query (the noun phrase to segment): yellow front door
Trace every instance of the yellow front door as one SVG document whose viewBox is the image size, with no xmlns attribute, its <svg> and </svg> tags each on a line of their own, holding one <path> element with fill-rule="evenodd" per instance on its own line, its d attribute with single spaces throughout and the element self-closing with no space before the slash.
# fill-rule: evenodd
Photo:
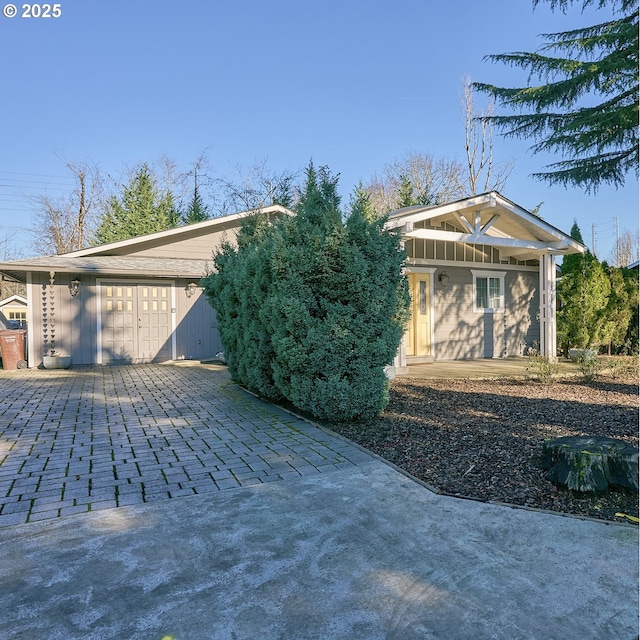
<svg viewBox="0 0 640 640">
<path fill-rule="evenodd" d="M 430 274 L 410 273 L 408 275 L 410 291 L 412 298 L 412 315 L 407 332 L 406 349 L 407 356 L 431 356 L 430 298 Z"/>
</svg>

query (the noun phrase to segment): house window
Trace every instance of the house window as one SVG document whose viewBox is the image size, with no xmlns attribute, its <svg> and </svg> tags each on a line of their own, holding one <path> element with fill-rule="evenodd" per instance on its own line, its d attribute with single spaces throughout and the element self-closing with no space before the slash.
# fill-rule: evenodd
<svg viewBox="0 0 640 640">
<path fill-rule="evenodd" d="M 506 272 L 502 272 L 471 270 L 473 277 L 474 312 L 478 313 L 489 312 L 503 311 L 505 306 L 504 295 L 504 279 Z"/>
<path fill-rule="evenodd" d="M 427 302 L 426 281 L 421 280 L 419 284 L 419 299 L 420 315 L 426 315 L 427 311 Z"/>
</svg>

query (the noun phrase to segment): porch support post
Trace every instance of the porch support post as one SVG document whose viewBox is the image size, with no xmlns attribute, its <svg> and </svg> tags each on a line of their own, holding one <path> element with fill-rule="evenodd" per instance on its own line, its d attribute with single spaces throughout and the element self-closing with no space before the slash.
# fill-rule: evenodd
<svg viewBox="0 0 640 640">
<path fill-rule="evenodd" d="M 539 314 L 540 324 L 540 349 L 541 355 L 552 361 L 556 361 L 557 357 L 556 334 L 556 268 L 554 254 L 542 254 L 540 258 L 539 284 L 540 298 L 540 310 Z"/>
<path fill-rule="evenodd" d="M 395 375 L 406 375 L 409 371 L 407 363 L 406 354 L 406 333 L 402 338 L 392 365 Z"/>
</svg>

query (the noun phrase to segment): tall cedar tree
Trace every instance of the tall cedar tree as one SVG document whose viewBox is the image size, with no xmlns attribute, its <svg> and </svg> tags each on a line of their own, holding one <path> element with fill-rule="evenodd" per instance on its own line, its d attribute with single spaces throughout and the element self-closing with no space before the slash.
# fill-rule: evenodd
<svg viewBox="0 0 640 640">
<path fill-rule="evenodd" d="M 270 336 L 265 327 L 263 307 L 271 292 L 273 280 L 270 262 L 271 245 L 275 231 L 260 213 L 243 218 L 236 244 L 226 240 L 214 257 L 214 269 L 201 282 L 211 305 L 216 309 L 219 330 L 230 375 L 235 380 L 271 400 L 280 400 L 284 397 L 273 382 L 272 362 L 275 357 Z"/>
<path fill-rule="evenodd" d="M 123 187 L 122 197 L 113 196 L 109 201 L 100 221 L 96 234 L 96 244 L 100 244 L 122 240 L 168 229 L 177 226 L 179 219 L 179 215 L 171 192 L 162 193 L 158 189 L 148 165 L 143 164 L 135 174 L 129 184 Z"/>
<path fill-rule="evenodd" d="M 604 266 L 610 282 L 610 293 L 602 315 L 600 332 L 601 336 L 601 344 L 606 347 L 608 355 L 617 352 L 629 353 L 638 346 L 633 344 L 633 338 L 630 332 L 632 319 L 637 318 L 638 298 L 638 283 L 637 272 L 621 268 Z"/>
<path fill-rule="evenodd" d="M 589 252 L 581 258 L 581 263 L 577 269 L 564 272 L 558 284 L 557 292 L 561 307 L 557 313 L 557 334 L 559 345 L 566 356 L 570 348 L 598 348 L 605 339 L 603 332 L 603 318 L 609 297 L 611 286 L 609 279 L 600 262 Z"/>
<path fill-rule="evenodd" d="M 587 250 L 584 255 L 578 254 L 564 257 L 561 272 L 562 276 L 558 283 L 557 294 L 561 305 L 557 315 L 557 337 L 560 348 L 566 356 L 572 347 L 584 348 L 599 347 L 602 339 L 602 319 L 609 297 L 611 285 L 604 269 L 597 259 Z M 575 221 L 571 230 L 571 237 L 582 243 L 582 235 Z"/>
<path fill-rule="evenodd" d="M 615 268 L 599 262 L 588 250 L 585 255 L 577 254 L 565 256 L 562 265 L 562 276 L 558 283 L 558 295 L 561 307 L 557 315 L 557 330 L 559 346 L 566 353 L 570 347 L 606 348 L 608 353 L 638 353 L 638 271 L 622 268 Z M 570 237 L 584 244 L 578 224 L 574 221 Z"/>
<path fill-rule="evenodd" d="M 551 184 L 580 187 L 594 193 L 602 184 L 623 185 L 629 171 L 638 172 L 638 64 L 639 60 L 638 5 L 636 0 L 579 0 L 584 8 L 594 4 L 599 9 L 610 7 L 613 19 L 591 26 L 563 32 L 543 34 L 547 42 L 534 53 L 520 52 L 485 56 L 489 60 L 529 70 L 530 78 L 538 78 L 540 83 L 521 88 L 503 88 L 483 83 L 474 83 L 475 88 L 494 97 L 499 104 L 520 113 L 513 115 L 494 115 L 488 118 L 507 136 L 533 140 L 533 153 L 548 152 L 558 153 L 563 159 L 546 166 L 546 170 L 532 175 Z M 555 9 L 565 10 L 575 0 L 546 0 Z M 541 1 L 533 0 L 534 7 Z"/>
</svg>

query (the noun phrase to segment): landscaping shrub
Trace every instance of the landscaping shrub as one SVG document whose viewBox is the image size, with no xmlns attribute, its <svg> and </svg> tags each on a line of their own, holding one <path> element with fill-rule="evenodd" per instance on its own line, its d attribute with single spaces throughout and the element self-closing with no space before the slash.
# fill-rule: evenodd
<svg viewBox="0 0 640 640">
<path fill-rule="evenodd" d="M 585 382 L 592 382 L 597 378 L 603 367 L 602 362 L 599 360 L 596 352 L 589 350 L 583 350 L 578 357 L 577 360 L 580 372 Z"/>
<path fill-rule="evenodd" d="M 204 291 L 217 313 L 219 331 L 231 377 L 248 388 L 272 400 L 280 400 L 283 396 L 273 384 L 271 365 L 274 355 L 271 340 L 260 318 L 262 306 L 269 293 L 271 281 L 265 244 L 270 232 L 267 221 L 261 216 L 255 215 L 243 219 L 236 246 L 226 242 L 214 258 L 214 271 L 202 280 Z"/>
<path fill-rule="evenodd" d="M 554 382 L 554 377 L 559 371 L 559 367 L 558 363 L 553 361 L 547 357 L 541 355 L 535 352 L 529 354 L 528 359 L 528 364 L 526 368 L 527 373 L 541 382 L 545 384 L 549 384 Z"/>
<path fill-rule="evenodd" d="M 311 164 L 307 171 L 307 183 L 293 217 L 284 216 L 268 227 L 256 221 L 242 226 L 237 249 L 227 245 L 215 259 L 216 271 L 206 278 L 205 290 L 218 313 L 221 336 L 233 378 L 270 398 L 284 397 L 297 407 L 322 419 L 340 421 L 370 418 L 380 413 L 388 402 L 388 381 L 384 369 L 394 358 L 408 319 L 409 298 L 406 280 L 402 273 L 404 258 L 397 233 L 383 229 L 384 221 L 371 217 L 367 196 L 361 191 L 356 192 L 347 221 L 343 222 L 336 188 L 337 180 L 323 167 L 318 173 Z"/>
</svg>

